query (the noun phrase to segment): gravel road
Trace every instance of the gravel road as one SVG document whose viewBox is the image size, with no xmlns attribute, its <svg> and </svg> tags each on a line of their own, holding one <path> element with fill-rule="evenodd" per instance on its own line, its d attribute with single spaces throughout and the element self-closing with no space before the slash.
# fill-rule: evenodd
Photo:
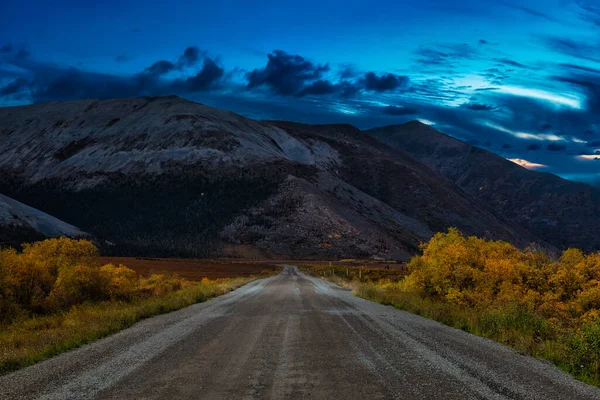
<svg viewBox="0 0 600 400">
<path fill-rule="evenodd" d="M 296 267 L 286 266 L 281 275 L 254 282 L 219 298 L 171 313 L 146 320 L 120 333 L 14 373 L 0 377 L 0 399 L 259 399 L 266 398 L 283 399 L 313 398 L 325 399 L 600 399 L 600 390 L 576 381 L 548 363 L 521 355 L 506 347 L 420 317 L 361 299 L 330 283 L 299 273 Z"/>
</svg>

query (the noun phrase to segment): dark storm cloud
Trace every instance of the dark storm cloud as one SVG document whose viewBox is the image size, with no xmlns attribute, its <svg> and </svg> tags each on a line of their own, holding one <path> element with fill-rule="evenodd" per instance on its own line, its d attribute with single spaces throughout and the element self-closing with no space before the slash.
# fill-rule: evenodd
<svg viewBox="0 0 600 400">
<path fill-rule="evenodd" d="M 318 80 L 304 87 L 301 91 L 297 93 L 297 96 L 314 95 L 326 95 L 335 93 L 339 91 L 340 89 L 339 85 L 332 84 L 329 80 Z"/>
<path fill-rule="evenodd" d="M 473 103 L 469 102 L 462 105 L 461 106 L 461 107 L 475 111 L 490 111 L 495 109 L 496 107 L 493 106 L 488 104 L 478 103 Z"/>
<path fill-rule="evenodd" d="M 410 80 L 407 76 L 403 76 L 390 73 L 384 73 L 380 75 L 372 71 L 365 73 L 360 78 L 353 68 L 347 66 L 337 75 L 341 80 L 337 81 L 326 78 L 330 70 L 329 64 L 317 64 L 299 55 L 293 55 L 279 49 L 268 55 L 268 62 L 264 68 L 255 69 L 246 74 L 247 85 L 245 89 L 252 90 L 264 87 L 277 95 L 301 97 L 310 95 L 315 96 L 339 95 L 343 98 L 351 98 L 363 91 L 382 93 L 407 89 Z"/>
<path fill-rule="evenodd" d="M 360 92 L 360 88 L 358 85 L 348 81 L 343 81 L 339 83 L 340 91 L 340 96 L 347 99 L 355 97 Z"/>
<path fill-rule="evenodd" d="M 73 67 L 61 67 L 13 55 L 3 60 L 26 72 L 27 79 L 23 76 L 10 83 L 1 89 L 0 96 L 15 98 L 30 98 L 33 103 L 49 101 L 55 101 L 85 98 L 106 98 L 129 97 L 148 95 L 163 95 L 175 93 L 182 94 L 211 90 L 223 79 L 224 69 L 218 65 L 216 61 L 199 52 L 197 48 L 189 47 L 178 59 L 177 64 L 164 60 L 157 61 L 139 73 L 129 76 L 123 76 L 91 72 Z M 194 75 L 188 78 L 180 78 L 172 80 L 165 80 L 164 75 L 181 70 L 184 66 L 188 67 L 198 63 L 198 59 L 202 59 L 202 68 Z"/>
<path fill-rule="evenodd" d="M 551 143 L 546 146 L 547 150 L 552 151 L 563 151 L 565 150 L 567 146 L 563 144 L 553 143 Z"/>
<path fill-rule="evenodd" d="M 387 106 L 382 108 L 382 112 L 385 114 L 390 115 L 399 116 L 414 115 L 419 113 L 419 109 L 412 107 L 405 107 L 391 106 Z"/>
<path fill-rule="evenodd" d="M 210 89 L 212 85 L 223 77 L 224 73 L 224 68 L 220 67 L 214 60 L 205 58 L 202 70 L 192 77 L 188 78 L 186 81 L 185 91 L 190 92 L 205 91 Z"/>
<path fill-rule="evenodd" d="M 151 75 L 158 76 L 166 74 L 176 69 L 176 66 L 171 62 L 165 60 L 161 60 L 156 62 L 149 67 L 145 69 L 144 73 Z"/>
<path fill-rule="evenodd" d="M 178 63 L 178 67 L 188 67 L 196 65 L 203 57 L 204 59 L 205 54 L 201 52 L 199 48 L 195 46 L 191 46 L 186 48 L 184 52 L 180 57 Z"/>
<path fill-rule="evenodd" d="M 292 55 L 280 50 L 277 50 L 268 55 L 268 62 L 264 69 L 255 69 L 247 74 L 248 83 L 246 88 L 251 89 L 263 86 L 267 87 L 277 94 L 282 95 L 296 95 L 313 82 L 322 78 L 323 74 L 329 71 L 329 65 L 314 64 L 298 55 Z"/>
<path fill-rule="evenodd" d="M 193 67 L 202 59 L 207 55 L 203 54 L 197 46 L 191 46 L 186 48 L 183 54 L 181 55 L 176 63 L 164 60 L 157 61 L 150 67 L 146 68 L 145 72 L 152 75 L 160 76 L 176 70 L 181 70 L 186 67 Z M 216 70 L 213 65 L 205 65 L 203 67 L 208 69 L 208 73 Z"/>
<path fill-rule="evenodd" d="M 342 69 L 340 70 L 339 77 L 342 79 L 348 79 L 355 78 L 358 74 L 357 70 L 356 72 L 356 67 L 352 64 L 344 64 L 346 65 L 342 65 Z"/>
<path fill-rule="evenodd" d="M 568 76 L 558 76 L 554 78 L 561 82 L 569 84 L 576 87 L 585 92 L 586 96 L 586 108 L 588 112 L 600 113 L 600 75 L 588 74 L 572 74 Z"/>
<path fill-rule="evenodd" d="M 410 80 L 407 76 L 402 76 L 391 74 L 391 73 L 378 76 L 373 72 L 368 72 L 361 81 L 365 89 L 370 91 L 381 92 L 385 92 L 394 91 L 401 88 L 407 88 Z"/>
</svg>

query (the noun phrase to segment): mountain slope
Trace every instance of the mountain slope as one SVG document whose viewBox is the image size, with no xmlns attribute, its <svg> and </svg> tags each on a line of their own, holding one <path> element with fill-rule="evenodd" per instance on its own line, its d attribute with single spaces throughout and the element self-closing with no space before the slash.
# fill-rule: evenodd
<svg viewBox="0 0 600 400">
<path fill-rule="evenodd" d="M 123 254 L 208 256 L 222 253 L 224 246 L 253 246 L 278 254 L 296 257 L 334 257 L 345 256 L 406 258 L 435 232 L 455 226 L 469 234 L 504 239 L 522 245 L 537 239 L 520 228 L 501 221 L 474 201 L 458 187 L 442 179 L 429 168 L 349 125 L 314 126 L 275 121 L 254 121 L 235 114 L 170 96 L 159 98 L 72 101 L 0 109 L 0 191 L 52 214 L 116 244 L 111 250 Z"/>
<path fill-rule="evenodd" d="M 66 236 L 75 237 L 88 236 L 83 231 L 54 217 L 10 198 L 0 194 L 0 243 L 17 245 L 25 241 L 37 240 L 47 237 L 53 237 Z"/>
<path fill-rule="evenodd" d="M 600 190 L 585 184 L 568 181 L 551 174 L 528 170 L 493 153 L 465 143 L 441 133 L 429 126 L 416 121 L 405 124 L 372 129 L 365 132 L 385 143 L 408 154 L 427 165 L 458 186 L 508 221 L 514 221 L 531 231 L 535 235 L 560 248 L 572 246 L 590 250 L 600 250 L 600 229 L 597 223 L 600 212 Z"/>
</svg>

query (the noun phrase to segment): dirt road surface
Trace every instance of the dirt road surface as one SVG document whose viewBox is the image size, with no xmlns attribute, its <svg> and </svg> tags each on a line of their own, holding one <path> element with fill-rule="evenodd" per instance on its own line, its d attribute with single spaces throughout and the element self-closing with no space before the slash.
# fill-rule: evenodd
<svg viewBox="0 0 600 400">
<path fill-rule="evenodd" d="M 283 399 L 541 399 L 600 399 L 600 390 L 576 381 L 548 363 L 521 355 L 506 347 L 414 315 L 355 297 L 350 292 L 327 282 L 300 274 L 296 267 L 287 266 L 280 275 L 255 282 L 219 298 L 171 313 L 146 320 L 120 333 L 14 373 L 0 377 L 0 398 L 5 399 Z"/>
</svg>

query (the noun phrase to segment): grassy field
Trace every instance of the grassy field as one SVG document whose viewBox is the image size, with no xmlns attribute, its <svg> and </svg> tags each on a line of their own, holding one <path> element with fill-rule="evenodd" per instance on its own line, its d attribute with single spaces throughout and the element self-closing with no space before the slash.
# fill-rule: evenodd
<svg viewBox="0 0 600 400">
<path fill-rule="evenodd" d="M 0 332 L 0 372 L 7 372 L 21 368 L 117 332 L 129 327 L 143 319 L 183 308 L 192 304 L 205 301 L 233 290 L 253 280 L 252 276 L 242 278 L 229 278 L 216 281 L 200 282 L 186 288 L 160 296 L 129 302 L 111 302 L 91 303 L 74 306 L 67 311 L 52 315 L 35 317 L 1 327 Z"/>
<path fill-rule="evenodd" d="M 281 268 L 274 265 L 193 260 L 157 260 L 102 258 L 91 242 L 61 238 L 42 241 L 26 246 L 21 253 L 8 249 L 0 250 L 0 373 L 12 371 L 117 332 L 130 326 L 143 319 L 172 311 L 222 295 L 255 279 L 277 273 Z M 133 265 L 133 269 L 125 267 L 125 261 Z"/>
</svg>

